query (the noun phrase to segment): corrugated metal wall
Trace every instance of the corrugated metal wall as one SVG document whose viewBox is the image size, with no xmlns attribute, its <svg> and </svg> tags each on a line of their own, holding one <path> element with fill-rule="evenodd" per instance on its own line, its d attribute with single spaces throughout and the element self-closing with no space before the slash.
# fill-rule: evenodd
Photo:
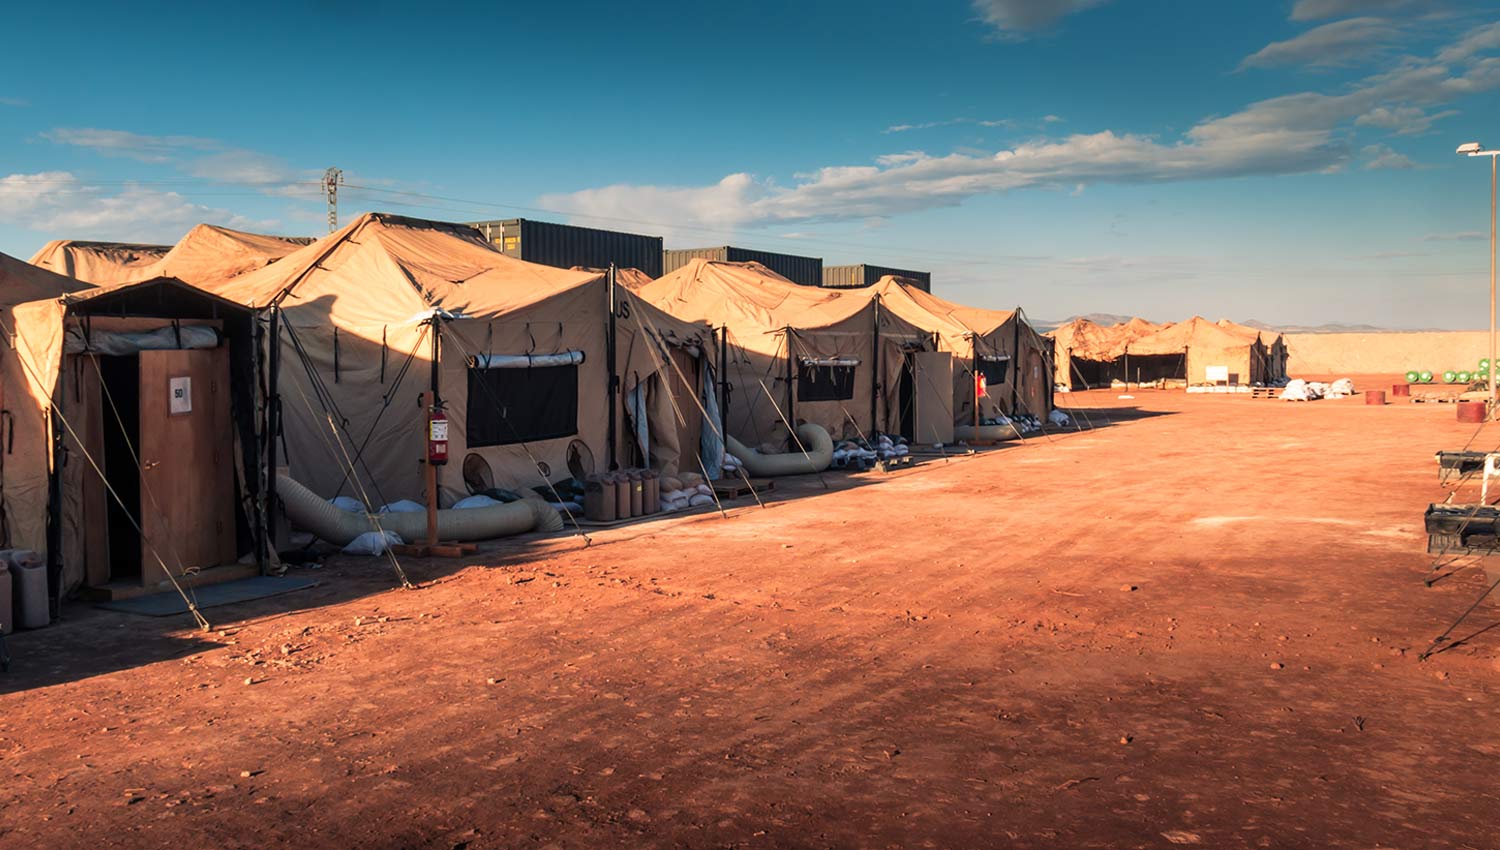
<svg viewBox="0 0 1500 850">
<path fill-rule="evenodd" d="M 824 266 L 822 286 L 833 288 L 860 287 L 874 284 L 883 276 L 892 276 L 904 278 L 913 282 L 921 289 L 927 292 L 931 292 L 931 273 L 927 272 L 864 264 L 854 265 Z"/>
<path fill-rule="evenodd" d="M 620 268 L 636 268 L 654 278 L 662 276 L 663 238 L 524 219 L 479 221 L 471 224 L 505 254 L 531 262 L 562 268 L 580 267 L 602 269 L 613 263 Z"/>
<path fill-rule="evenodd" d="M 757 262 L 796 283 L 807 286 L 821 286 L 823 277 L 823 262 L 821 258 L 806 257 L 727 246 L 707 248 L 666 250 L 663 254 L 663 273 L 669 273 L 685 265 L 692 259 L 699 258 L 716 261 L 733 262 Z"/>
</svg>

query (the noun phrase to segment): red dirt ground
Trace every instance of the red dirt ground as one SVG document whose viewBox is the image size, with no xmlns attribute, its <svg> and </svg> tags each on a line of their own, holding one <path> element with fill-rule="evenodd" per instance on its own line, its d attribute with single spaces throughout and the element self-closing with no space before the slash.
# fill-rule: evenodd
<svg viewBox="0 0 1500 850">
<path fill-rule="evenodd" d="M 1471 640 L 1421 663 L 1416 655 L 1487 587 L 1481 570 L 1466 569 L 1428 589 L 1421 514 L 1441 496 L 1432 452 L 1461 446 L 1475 433 L 1446 405 L 1282 402 L 1147 391 L 1126 402 L 1105 391 L 1067 396 L 1101 427 L 890 474 L 786 485 L 771 507 L 664 521 L 546 542 L 508 542 L 469 564 L 409 562 L 420 590 L 394 590 L 388 566 L 374 559 L 336 561 L 316 573 L 325 583 L 311 591 L 209 612 L 217 631 L 80 607 L 62 626 L 11 637 L 16 666 L 0 682 L 0 847 L 634 847 L 1053 847 L 1492 848 L 1500 802 L 1496 704 L 1500 608 L 1488 604 L 1454 634 Z"/>
</svg>

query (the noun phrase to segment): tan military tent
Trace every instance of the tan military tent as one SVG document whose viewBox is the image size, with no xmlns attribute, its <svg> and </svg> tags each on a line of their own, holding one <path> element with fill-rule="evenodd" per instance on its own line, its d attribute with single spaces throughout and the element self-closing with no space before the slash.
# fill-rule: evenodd
<svg viewBox="0 0 1500 850">
<path fill-rule="evenodd" d="M 693 396 L 710 380 L 702 346 L 710 338 L 706 327 L 671 317 L 599 275 L 530 263 L 501 254 L 467 226 L 368 213 L 342 229 L 263 268 L 212 288 L 228 300 L 257 307 L 277 306 L 278 379 L 285 464 L 293 477 L 325 496 L 350 495 L 378 504 L 423 497 L 424 413 L 414 400 L 435 385 L 449 415 L 449 464 L 440 470 L 439 486 L 451 493 L 486 485 L 517 489 L 567 478 L 570 470 L 604 471 L 610 464 L 697 469 L 703 420 Z M 432 327 L 441 329 L 436 347 Z"/>
<path fill-rule="evenodd" d="M 34 268 L 3 257 L 4 290 L 28 301 L 0 305 L 0 321 L 13 354 L 0 359 L 6 443 L 0 468 L 6 546 L 47 552 L 58 595 L 82 584 L 143 592 L 183 572 L 231 563 L 248 553 L 264 559 L 262 518 L 263 412 L 255 323 L 250 311 L 174 280 L 158 280 L 96 288 Z"/>
<path fill-rule="evenodd" d="M 1160 325 L 1135 317 L 1125 322 L 1103 327 L 1081 316 L 1047 333 L 1053 341 L 1054 355 L 1054 382 L 1058 386 L 1079 390 L 1108 385 L 1115 380 L 1127 380 L 1126 351 L 1133 341 L 1156 333 L 1170 325 Z M 1136 368 L 1130 367 L 1128 380 L 1135 381 L 1138 374 Z M 1148 377 L 1141 371 L 1138 376 L 1147 380 L 1155 380 L 1157 376 Z"/>
<path fill-rule="evenodd" d="M 97 285 L 106 285 L 142 279 L 137 276 L 138 270 L 159 261 L 170 251 L 172 246 L 71 240 L 55 240 L 48 243 L 29 260 L 31 264 L 62 275 Z"/>
<path fill-rule="evenodd" d="M 1045 421 L 1051 409 L 1051 367 L 1046 356 L 1051 346 L 1027 323 L 1019 311 L 999 311 L 974 308 L 950 302 L 892 276 L 884 276 L 873 286 L 845 291 L 879 297 L 882 308 L 936 335 L 939 350 L 954 354 L 953 385 L 953 412 L 956 425 L 973 425 L 999 414 L 1010 415 L 1029 414 Z M 976 398 L 981 374 L 985 379 L 984 395 Z"/>
<path fill-rule="evenodd" d="M 1227 319 L 1220 319 L 1215 324 L 1230 333 L 1255 345 L 1255 355 L 1261 359 L 1263 366 L 1261 372 L 1262 380 L 1268 382 L 1281 380 L 1286 378 L 1287 351 L 1285 342 L 1279 331 L 1265 330 L 1237 323 Z"/>
<path fill-rule="evenodd" d="M 1132 370 L 1143 369 L 1155 376 L 1186 380 L 1189 386 L 1210 383 L 1247 384 L 1263 383 L 1265 376 L 1265 355 L 1257 333 L 1253 339 L 1244 333 L 1255 329 L 1232 330 L 1196 316 L 1188 320 L 1172 325 L 1156 333 L 1130 342 L 1126 347 Z"/>
<path fill-rule="evenodd" d="M 198 224 L 172 247 L 117 245 L 105 243 L 51 242 L 33 259 L 32 263 L 66 274 L 59 266 L 77 271 L 71 275 L 101 285 L 141 281 L 157 278 L 173 278 L 198 286 L 221 284 L 244 273 L 264 267 L 310 243 L 310 238 L 274 236 L 244 232 L 209 224 Z"/>
<path fill-rule="evenodd" d="M 907 352 L 933 349 L 931 333 L 889 312 L 881 312 L 873 299 L 843 291 L 800 286 L 755 262 L 737 263 L 697 259 L 637 290 L 642 298 L 683 320 L 708 323 L 718 329 L 730 394 L 726 404 L 727 431 L 748 445 L 784 444 L 788 435 L 787 423 L 813 422 L 836 436 L 873 438 L 875 432 L 900 433 L 900 409 L 896 391 L 908 366 Z"/>
</svg>

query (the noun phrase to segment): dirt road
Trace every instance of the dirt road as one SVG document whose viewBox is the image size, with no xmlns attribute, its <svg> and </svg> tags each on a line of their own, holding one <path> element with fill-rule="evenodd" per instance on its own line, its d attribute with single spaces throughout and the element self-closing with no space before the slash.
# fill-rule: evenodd
<svg viewBox="0 0 1500 850">
<path fill-rule="evenodd" d="M 1107 393 L 1075 394 L 1099 428 L 904 471 L 860 487 L 841 477 L 799 482 L 768 508 L 639 525 L 578 539 L 506 545 L 469 564 L 408 563 L 420 590 L 394 590 L 388 567 L 373 558 L 328 564 L 316 590 L 210 613 L 217 631 L 199 634 L 184 623 L 80 609 L 63 626 L 11 638 L 18 665 L 0 684 L 0 847 L 542 847 L 1054 847 L 1494 848 L 1500 803 L 1499 628 L 1421 663 L 1415 656 L 1484 589 L 1483 572 L 1466 569 L 1426 590 L 1421 511 L 1440 496 L 1432 451 L 1459 447 L 1474 433 L 1445 405 L 1364 406 L 1359 400 L 1300 404 L 1146 391 L 1125 402 Z M 1488 606 L 1456 633 L 1468 636 L 1500 621 L 1500 606 Z"/>
</svg>

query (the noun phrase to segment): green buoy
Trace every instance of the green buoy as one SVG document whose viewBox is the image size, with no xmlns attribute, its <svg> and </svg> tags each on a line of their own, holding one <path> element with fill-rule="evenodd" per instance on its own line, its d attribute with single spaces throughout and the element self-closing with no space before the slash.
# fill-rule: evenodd
<svg viewBox="0 0 1500 850">
<path fill-rule="evenodd" d="M 1444 383 L 1455 383 L 1458 379 L 1458 375 L 1459 373 L 1453 370 L 1447 370 L 1442 375 L 1442 379 Z"/>
<path fill-rule="evenodd" d="M 1425 383 L 1431 383 L 1434 378 L 1433 372 L 1424 369 L 1420 374 L 1420 382 Z"/>
<path fill-rule="evenodd" d="M 1408 383 L 1418 383 L 1420 380 L 1420 372 L 1415 370 L 1405 372 L 1405 378 Z"/>
<path fill-rule="evenodd" d="M 1468 384 L 1472 379 L 1472 374 L 1467 371 L 1459 371 L 1457 374 L 1457 379 L 1459 383 Z"/>
</svg>

